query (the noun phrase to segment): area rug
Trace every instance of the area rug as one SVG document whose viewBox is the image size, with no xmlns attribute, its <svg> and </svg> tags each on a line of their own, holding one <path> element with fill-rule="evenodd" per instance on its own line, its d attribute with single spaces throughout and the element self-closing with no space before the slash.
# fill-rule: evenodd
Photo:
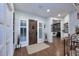
<svg viewBox="0 0 79 59">
<path fill-rule="evenodd" d="M 30 45 L 26 47 L 27 49 L 28 54 L 32 54 L 43 50 L 49 47 L 50 46 L 45 43 L 38 43 L 40 44 L 36 44 Z"/>
</svg>

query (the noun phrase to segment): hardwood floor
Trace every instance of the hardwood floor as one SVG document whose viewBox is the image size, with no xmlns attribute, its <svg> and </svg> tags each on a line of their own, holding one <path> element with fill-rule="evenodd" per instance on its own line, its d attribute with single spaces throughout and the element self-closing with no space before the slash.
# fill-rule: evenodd
<svg viewBox="0 0 79 59">
<path fill-rule="evenodd" d="M 36 53 L 32 54 L 29 55 L 27 52 L 26 47 L 15 49 L 14 56 L 64 56 L 64 44 L 62 40 L 60 39 L 56 39 L 56 41 L 55 39 L 53 43 L 47 43 L 50 47 L 46 49 Z"/>
</svg>

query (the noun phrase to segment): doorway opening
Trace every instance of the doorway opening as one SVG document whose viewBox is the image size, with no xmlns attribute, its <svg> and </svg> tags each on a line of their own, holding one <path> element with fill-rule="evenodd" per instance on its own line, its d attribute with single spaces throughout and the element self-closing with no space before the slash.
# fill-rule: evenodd
<svg viewBox="0 0 79 59">
<path fill-rule="evenodd" d="M 37 21 L 35 20 L 30 19 L 29 22 L 29 45 L 37 43 Z"/>
<path fill-rule="evenodd" d="M 61 39 L 61 21 L 59 20 L 53 20 L 53 40 L 60 39 Z"/>
</svg>

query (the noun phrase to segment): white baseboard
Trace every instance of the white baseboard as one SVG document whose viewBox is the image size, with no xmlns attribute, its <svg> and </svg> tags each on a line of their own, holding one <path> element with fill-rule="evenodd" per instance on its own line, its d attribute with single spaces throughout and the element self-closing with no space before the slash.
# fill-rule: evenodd
<svg viewBox="0 0 79 59">
<path fill-rule="evenodd" d="M 29 45 L 25 42 L 21 43 L 19 46 L 18 44 L 16 48 L 18 48 L 27 46 Z"/>
<path fill-rule="evenodd" d="M 47 42 L 52 43 L 54 41 L 49 41 Z"/>
<path fill-rule="evenodd" d="M 27 44 L 21 44 L 21 47 L 23 47 L 27 46 Z"/>
</svg>

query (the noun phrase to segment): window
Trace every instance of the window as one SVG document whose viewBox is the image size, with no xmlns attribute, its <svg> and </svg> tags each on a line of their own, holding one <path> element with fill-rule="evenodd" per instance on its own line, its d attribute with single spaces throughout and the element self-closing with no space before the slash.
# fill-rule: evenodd
<svg viewBox="0 0 79 59">
<path fill-rule="evenodd" d="M 26 21 L 25 20 L 21 20 L 20 25 L 20 42 L 25 42 L 26 40 L 26 32 L 27 34 L 26 29 L 27 31 L 26 25 Z"/>
<path fill-rule="evenodd" d="M 26 26 L 26 21 L 25 20 L 21 20 L 21 26 Z"/>
<path fill-rule="evenodd" d="M 42 23 L 39 23 L 39 37 L 41 40 L 42 36 Z"/>
</svg>

